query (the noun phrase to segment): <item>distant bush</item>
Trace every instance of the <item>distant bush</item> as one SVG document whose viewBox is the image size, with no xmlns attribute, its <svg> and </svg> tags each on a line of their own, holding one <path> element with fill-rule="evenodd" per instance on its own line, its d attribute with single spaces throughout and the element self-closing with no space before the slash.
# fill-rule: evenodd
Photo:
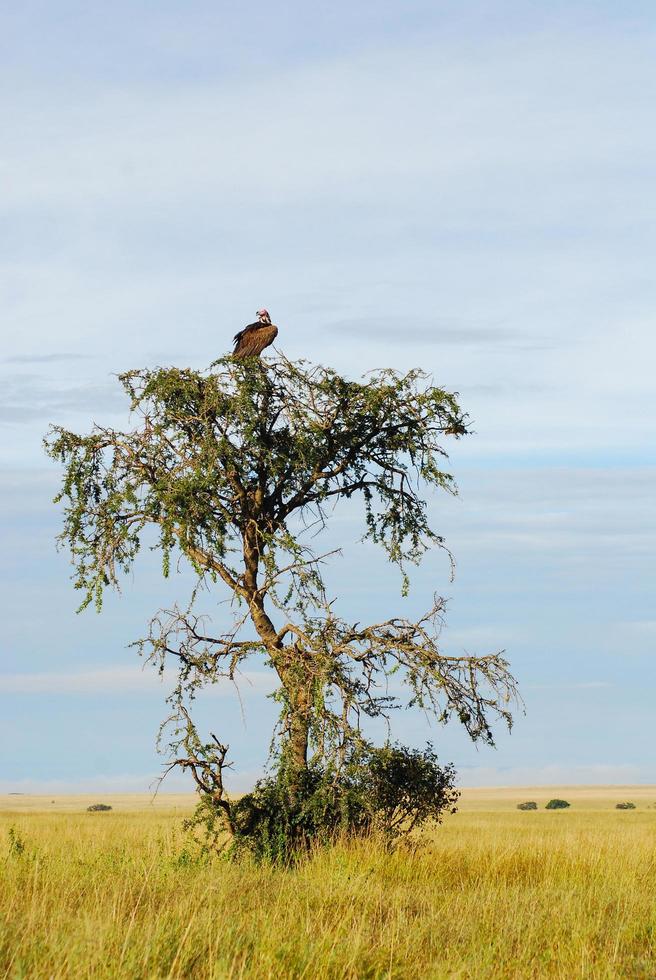
<svg viewBox="0 0 656 980">
<path fill-rule="evenodd" d="M 101 803 L 97 803 L 87 807 L 87 812 L 111 811 L 112 807 L 109 805 Z"/>
<path fill-rule="evenodd" d="M 636 809 L 636 805 L 632 802 L 618 802 L 615 807 L 616 809 L 623 810 L 632 810 Z"/>
<path fill-rule="evenodd" d="M 546 809 L 551 810 L 568 808 L 570 805 L 570 803 L 564 800 L 555 798 L 557 799 L 551 799 L 546 805 Z"/>
<path fill-rule="evenodd" d="M 538 806 L 536 802 L 532 801 L 528 801 L 526 802 L 520 803 L 516 806 L 520 810 L 526 811 L 529 810 L 537 810 Z"/>
</svg>

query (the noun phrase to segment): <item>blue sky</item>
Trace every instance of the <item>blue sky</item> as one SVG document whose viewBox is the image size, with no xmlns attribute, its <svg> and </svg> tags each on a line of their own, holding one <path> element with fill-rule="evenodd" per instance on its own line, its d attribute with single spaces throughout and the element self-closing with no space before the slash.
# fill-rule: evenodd
<svg viewBox="0 0 656 980">
<path fill-rule="evenodd" d="M 167 687 L 142 670 L 127 645 L 185 582 L 164 582 L 148 557 L 101 615 L 76 616 L 66 556 L 55 554 L 57 470 L 42 455 L 40 440 L 51 420 L 83 431 L 92 421 L 121 424 L 126 414 L 113 374 L 128 367 L 171 363 L 202 367 L 228 349 L 231 335 L 265 304 L 280 327 L 279 345 L 290 357 L 305 356 L 355 375 L 374 367 L 423 365 L 443 386 L 459 390 L 477 434 L 453 447 L 452 462 L 461 497 L 431 500 L 434 520 L 458 560 L 453 584 L 443 554 L 425 559 L 407 601 L 373 549 L 360 545 L 356 510 L 337 511 L 330 539 L 345 548 L 331 573 L 346 613 L 378 619 L 392 608 L 420 614 L 435 590 L 450 597 L 445 649 L 480 653 L 506 648 L 528 710 L 494 750 L 473 748 L 456 728 L 430 729 L 423 717 L 405 712 L 394 720 L 394 735 L 418 745 L 432 737 L 444 760 L 456 761 L 464 784 L 656 781 L 653 752 L 656 615 L 654 608 L 654 322 L 656 19 L 652 3 L 342 3 L 28 3 L 0 12 L 0 111 L 5 138 L 0 165 L 0 289 L 4 323 L 0 394 L 3 635 L 0 648 L 0 790 L 142 789 L 159 770 L 153 745 Z M 200 715 L 232 744 L 241 788 L 257 773 L 268 744 L 267 682 L 254 664 L 242 687 L 243 713 L 232 690 L 207 694 Z"/>
</svg>

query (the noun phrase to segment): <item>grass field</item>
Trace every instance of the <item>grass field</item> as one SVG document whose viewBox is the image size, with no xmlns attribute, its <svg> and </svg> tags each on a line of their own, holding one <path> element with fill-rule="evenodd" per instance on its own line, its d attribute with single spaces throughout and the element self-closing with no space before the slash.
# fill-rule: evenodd
<svg viewBox="0 0 656 980">
<path fill-rule="evenodd" d="M 111 813 L 85 813 L 96 797 L 0 797 L 0 977 L 141 978 L 160 977 L 321 978 L 656 977 L 656 808 L 656 787 L 541 788 L 464 791 L 460 812 L 432 834 L 423 850 L 388 855 L 369 844 L 345 844 L 318 855 L 296 871 L 283 871 L 217 861 L 201 864 L 188 859 L 180 823 L 193 804 L 191 797 L 163 795 L 151 807 L 146 796 L 103 796 L 114 808 Z M 531 798 L 541 804 L 556 795 L 573 803 L 569 811 L 518 812 L 515 804 Z M 615 811 L 614 804 L 622 799 L 636 802 L 636 811 Z"/>
</svg>

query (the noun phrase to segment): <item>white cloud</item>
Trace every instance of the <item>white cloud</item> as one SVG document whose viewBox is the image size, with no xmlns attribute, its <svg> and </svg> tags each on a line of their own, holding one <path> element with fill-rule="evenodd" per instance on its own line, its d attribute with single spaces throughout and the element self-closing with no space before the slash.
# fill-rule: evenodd
<svg viewBox="0 0 656 980">
<path fill-rule="evenodd" d="M 523 690 L 564 691 L 589 690 L 613 688 L 613 686 L 609 681 L 594 680 L 589 681 L 575 682 L 566 682 L 550 684 L 526 684 Z"/>
<path fill-rule="evenodd" d="M 106 775 L 92 774 L 83 775 L 72 778 L 42 779 L 25 777 L 14 780 L 0 779 L 0 794 L 16 794 L 15 803 L 21 804 L 20 795 L 50 795 L 88 793 L 154 793 L 161 773 L 151 773 L 123 773 Z M 188 792 L 192 787 L 190 780 L 181 775 L 173 773 L 162 786 L 162 792 Z"/>
<path fill-rule="evenodd" d="M 454 51 L 436 39 L 380 45 L 377 49 L 270 71 L 266 80 L 248 73 L 222 81 L 206 78 L 176 86 L 133 85 L 129 89 L 92 84 L 69 103 L 54 89 L 58 112 L 54 120 L 42 91 L 13 93 L 4 106 L 10 123 L 29 115 L 31 126 L 15 125 L 6 163 L 14 203 L 137 203 L 168 202 L 182 190 L 187 198 L 253 205 L 339 198 L 377 201 L 383 185 L 407 199 L 420 192 L 425 178 L 445 192 L 466 186 L 478 188 L 493 173 L 496 186 L 514 190 L 517 200 L 535 192 L 537 179 L 547 182 L 543 201 L 534 201 L 546 214 L 554 202 L 554 190 L 577 187 L 568 204 L 575 209 L 587 195 L 599 193 L 593 178 L 620 156 L 636 158 L 652 146 L 649 101 L 630 100 L 632 126 L 627 124 L 627 100 L 652 74 L 648 40 L 628 44 L 602 36 L 583 39 L 569 33 L 524 37 L 521 50 L 512 41 L 495 39 Z M 504 221 L 516 222 L 521 215 L 489 200 L 487 210 L 496 209 Z M 552 62 L 557 47 L 559 69 L 555 75 Z M 579 110 L 583 103 L 591 108 L 585 116 Z M 193 172 L 193 184 L 183 182 Z"/>
<path fill-rule="evenodd" d="M 624 630 L 633 634 L 637 634 L 656 639 L 656 620 L 650 620 L 646 619 L 644 620 L 621 621 L 616 624 L 616 628 L 620 630 Z"/>
<path fill-rule="evenodd" d="M 43 429 L 52 420 L 62 421 L 81 415 L 87 420 L 101 413 L 103 418 L 120 416 L 123 423 L 128 415 L 129 401 L 117 379 L 101 384 L 80 383 L 76 381 L 54 383 L 38 375 L 14 373 L 0 378 L 0 423 L 10 423 L 22 425 L 39 420 Z M 48 363 L 54 363 L 56 359 L 50 358 Z M 39 358 L 30 358 L 36 362 Z"/>
<path fill-rule="evenodd" d="M 154 802 L 166 804 L 165 795 L 171 793 L 188 793 L 190 803 L 194 801 L 195 784 L 190 776 L 173 770 L 160 785 L 162 770 L 143 773 L 87 774 L 71 778 L 43 779 L 28 777 L 12 780 L 0 779 L 0 795 L 15 794 L 8 802 L 20 807 L 23 796 L 39 795 L 55 797 L 74 794 L 150 794 Z M 229 793 L 246 793 L 263 774 L 263 769 L 253 769 L 234 773 L 229 770 L 226 774 L 226 786 Z M 164 795 L 159 800 L 153 795 L 157 792 Z"/>
<path fill-rule="evenodd" d="M 442 644 L 447 647 L 453 652 L 455 647 L 462 647 L 471 651 L 484 652 L 498 649 L 511 643 L 518 644 L 527 639 L 527 633 L 526 628 L 515 624 L 506 624 L 492 623 L 451 629 L 448 625 L 448 613 L 445 627 L 441 635 Z"/>
<path fill-rule="evenodd" d="M 574 565 L 597 557 L 611 569 L 620 557 L 648 558 L 656 546 L 656 524 L 652 505 L 654 477 L 654 467 L 560 466 L 489 467 L 471 466 L 475 459 L 473 452 L 466 461 L 470 464 L 459 476 L 461 494 L 457 500 L 434 501 L 434 510 L 447 534 L 447 540 L 458 556 L 463 548 L 481 550 L 511 550 L 523 554 L 540 553 L 543 559 L 552 556 L 564 565 Z M 458 475 L 457 459 L 451 468 Z"/>
<path fill-rule="evenodd" d="M 642 767 L 631 764 L 618 765 L 598 763 L 585 765 L 567 764 L 550 764 L 541 766 L 493 767 L 475 766 L 461 767 L 459 782 L 463 787 L 546 786 L 589 785 L 603 785 L 616 784 L 631 785 L 656 779 L 656 769 L 652 772 L 648 772 Z"/>
<path fill-rule="evenodd" d="M 153 668 L 118 666 L 104 669 L 79 670 L 74 672 L 9 673 L 0 674 L 0 692 L 7 694 L 37 695 L 102 694 L 122 696 L 148 693 L 160 689 L 166 692 L 174 686 L 177 673 L 172 669 L 166 669 L 162 676 Z M 270 693 L 275 687 L 272 673 L 245 671 L 237 675 L 236 684 L 241 695 Z M 226 680 L 207 689 L 207 695 L 223 697 L 235 695 L 235 685 Z"/>
</svg>

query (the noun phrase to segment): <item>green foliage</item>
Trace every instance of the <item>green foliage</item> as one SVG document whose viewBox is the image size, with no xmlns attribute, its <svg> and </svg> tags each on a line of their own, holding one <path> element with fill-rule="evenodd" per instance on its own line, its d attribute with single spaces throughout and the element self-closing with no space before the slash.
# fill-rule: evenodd
<svg viewBox="0 0 656 980">
<path fill-rule="evenodd" d="M 566 801 L 561 799 L 556 798 L 552 799 L 547 803 L 545 808 L 549 810 L 564 809 L 569 807 L 570 803 Z"/>
<path fill-rule="evenodd" d="M 112 810 L 112 806 L 106 804 L 100 803 L 88 805 L 87 810 L 89 812 L 104 812 Z"/>
<path fill-rule="evenodd" d="M 528 811 L 537 810 L 538 806 L 536 802 L 532 801 L 525 802 L 517 804 L 517 809 L 524 811 Z"/>
<path fill-rule="evenodd" d="M 347 380 L 331 370 L 280 359 L 270 364 L 224 358 L 208 373 L 176 368 L 129 371 L 119 377 L 140 425 L 125 434 L 98 426 L 86 437 L 54 426 L 46 441 L 47 452 L 66 467 L 65 480 L 56 500 L 68 501 L 61 541 L 69 545 L 76 570 L 75 586 L 84 592 L 84 604 L 101 599 L 105 586 L 119 586 L 119 572 L 127 573 L 138 553 L 143 529 L 150 523 L 159 529 L 159 544 L 167 570 L 170 553 L 177 544 L 201 569 L 205 554 L 227 564 L 232 582 L 239 581 L 239 570 L 228 562 L 250 519 L 257 521 L 263 561 L 273 572 L 276 548 L 297 558 L 301 550 L 286 524 L 292 513 L 318 512 L 331 498 L 361 495 L 365 510 L 365 535 L 380 544 L 394 563 L 417 562 L 428 546 L 444 543 L 428 524 L 425 501 L 416 493 L 413 479 L 454 492 L 453 479 L 438 464 L 446 455 L 438 440 L 443 434 L 464 435 L 466 422 L 454 395 L 429 384 L 418 369 L 403 376 L 389 370 L 372 373 L 364 383 Z"/>
<path fill-rule="evenodd" d="M 225 850 L 230 836 L 230 822 L 228 818 L 229 808 L 222 806 L 215 800 L 210 792 L 201 792 L 199 801 L 192 815 L 183 821 L 183 829 L 188 832 L 198 845 L 199 856 L 206 857 L 213 853 L 219 853 Z"/>
<path fill-rule="evenodd" d="M 332 842 L 339 835 L 360 837 L 376 834 L 390 847 L 430 820 L 439 822 L 444 811 L 455 812 L 459 792 L 454 788 L 455 772 L 452 764 L 441 768 L 430 743 L 423 752 L 396 744 L 379 748 L 369 747 L 358 751 L 339 772 L 316 764 L 308 767 L 300 776 L 280 770 L 272 777 L 258 781 L 254 790 L 231 805 L 232 853 L 248 852 L 257 859 L 288 864 L 312 848 Z"/>
<path fill-rule="evenodd" d="M 616 809 L 623 810 L 632 810 L 636 809 L 635 803 L 626 801 L 628 802 L 618 802 L 615 807 Z"/>
</svg>

